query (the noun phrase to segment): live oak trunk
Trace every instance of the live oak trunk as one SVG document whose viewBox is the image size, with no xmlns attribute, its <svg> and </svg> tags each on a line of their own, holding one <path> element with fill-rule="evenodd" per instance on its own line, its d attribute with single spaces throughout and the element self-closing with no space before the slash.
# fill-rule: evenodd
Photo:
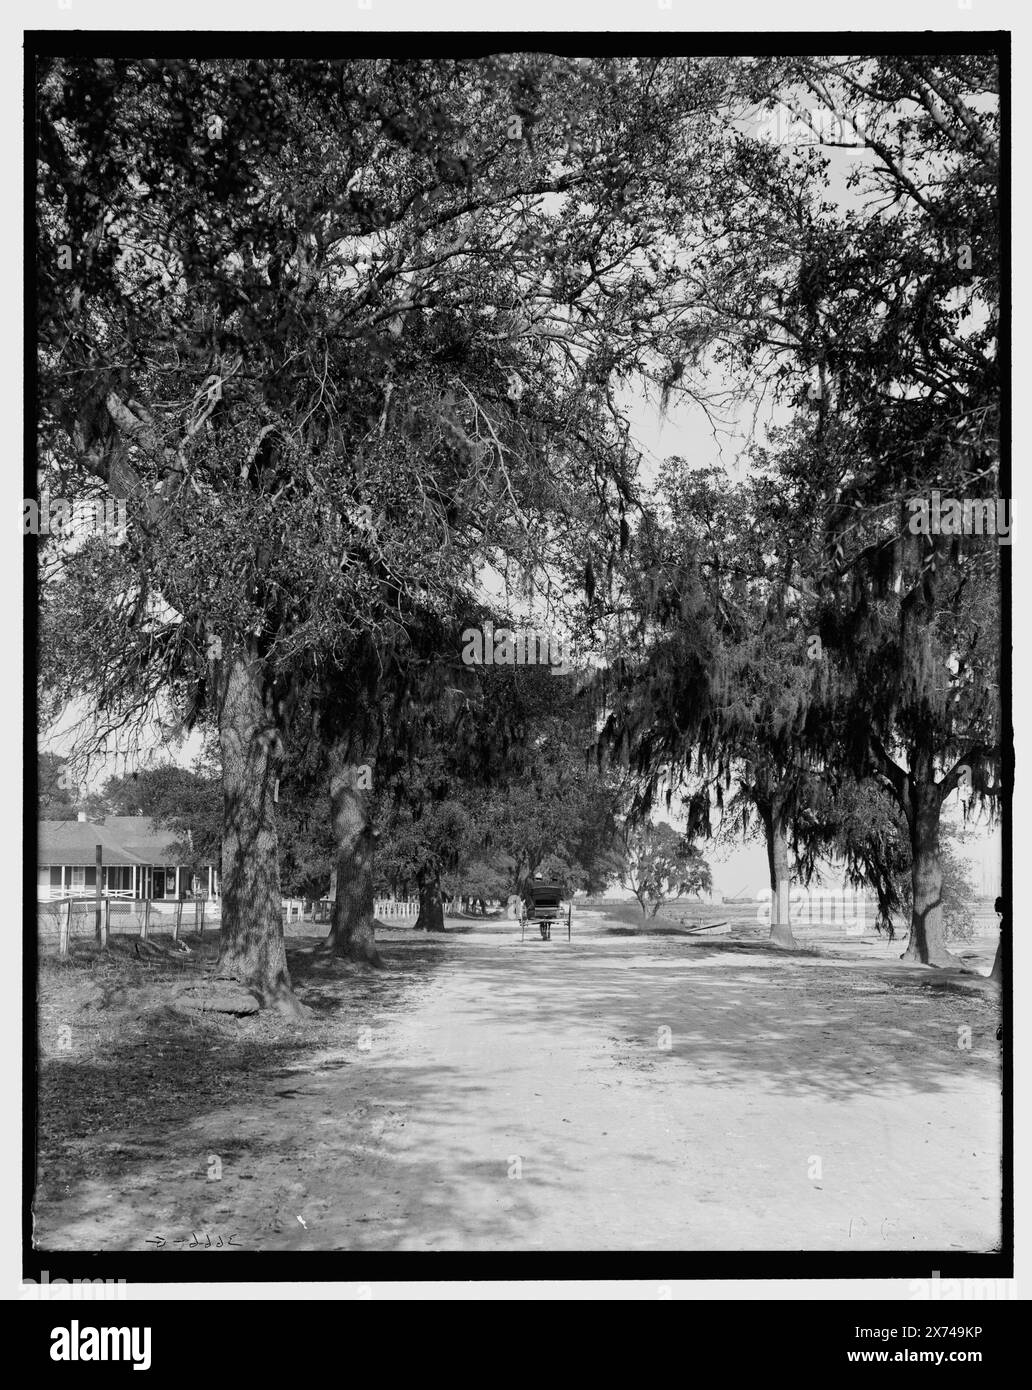
<svg viewBox="0 0 1032 1390">
<path fill-rule="evenodd" d="M 274 808 L 276 732 L 266 708 L 260 664 L 246 652 L 228 653 L 219 672 L 219 735 L 223 773 L 222 910 L 217 977 L 235 979 L 256 993 L 264 1005 L 295 1015 L 303 1012 L 292 990 L 284 942 L 278 869 L 278 850 Z"/>
<path fill-rule="evenodd" d="M 349 750 L 341 746 L 332 751 L 330 783 L 331 820 L 337 847 L 336 895 L 332 910 L 330 931 L 326 945 L 333 955 L 379 967 L 384 964 L 375 943 L 373 855 L 373 834 L 370 818 L 369 795 L 349 757 Z"/>
<path fill-rule="evenodd" d="M 426 872 L 419 875 L 419 911 L 415 926 L 416 930 L 440 932 L 445 931 L 443 905 L 439 876 Z"/>
<path fill-rule="evenodd" d="M 791 927 L 790 910 L 791 878 L 787 837 L 776 808 L 760 807 L 765 835 L 771 893 L 769 941 L 778 947 L 793 948 L 797 944 Z"/>
<path fill-rule="evenodd" d="M 909 942 L 903 958 L 934 966 L 956 964 L 956 958 L 949 951 L 946 945 L 942 895 L 943 874 L 939 852 L 940 787 L 931 779 L 923 782 L 914 781 L 910 784 L 908 817 L 912 856 L 912 918 Z"/>
</svg>

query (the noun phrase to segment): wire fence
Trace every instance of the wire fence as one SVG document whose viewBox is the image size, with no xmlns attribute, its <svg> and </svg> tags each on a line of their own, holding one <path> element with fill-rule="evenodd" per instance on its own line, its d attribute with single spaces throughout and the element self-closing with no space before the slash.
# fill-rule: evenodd
<svg viewBox="0 0 1032 1390">
<path fill-rule="evenodd" d="M 102 940 L 114 936 L 133 936 L 145 939 L 152 934 L 169 934 L 176 940 L 182 932 L 203 934 L 206 929 L 218 932 L 221 920 L 221 905 L 218 899 L 130 899 L 114 896 L 108 897 L 83 896 L 40 901 L 37 905 L 39 949 L 66 954 L 70 943 L 77 940 L 97 940 L 99 919 Z"/>
<path fill-rule="evenodd" d="M 69 896 L 39 900 L 37 904 L 38 936 L 41 950 L 67 954 L 71 942 L 98 939 L 98 914 L 101 940 L 114 936 L 127 936 L 145 939 L 154 934 L 170 935 L 176 940 L 182 932 L 203 935 L 205 931 L 219 932 L 221 922 L 221 901 L 217 899 L 135 899 L 106 894 L 99 900 L 93 895 Z M 376 900 L 374 907 L 375 915 L 381 922 L 402 926 L 415 924 L 419 909 L 418 901 L 385 900 Z M 281 909 L 285 927 L 297 922 L 329 920 L 329 911 L 321 917 L 318 909 L 324 905 L 294 898 L 282 900 Z"/>
</svg>

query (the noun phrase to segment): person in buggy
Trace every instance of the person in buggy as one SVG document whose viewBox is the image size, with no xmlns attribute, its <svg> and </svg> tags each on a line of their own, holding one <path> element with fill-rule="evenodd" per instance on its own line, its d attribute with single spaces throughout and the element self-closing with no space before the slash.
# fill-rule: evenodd
<svg viewBox="0 0 1032 1390">
<path fill-rule="evenodd" d="M 524 891 L 524 901 L 526 916 L 530 919 L 538 921 L 542 940 L 550 940 L 552 922 L 557 918 L 562 898 L 562 886 L 558 884 L 544 879 L 541 874 L 537 874 L 527 884 Z"/>
</svg>

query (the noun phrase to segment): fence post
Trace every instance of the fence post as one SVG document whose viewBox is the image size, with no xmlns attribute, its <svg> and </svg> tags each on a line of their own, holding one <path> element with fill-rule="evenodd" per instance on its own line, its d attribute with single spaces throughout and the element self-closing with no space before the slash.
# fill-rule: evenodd
<svg viewBox="0 0 1032 1390">
<path fill-rule="evenodd" d="M 173 933 L 173 940 L 178 942 L 180 933 L 182 912 L 182 899 L 177 899 L 176 907 L 175 922 Z"/>
<path fill-rule="evenodd" d="M 60 956 L 66 956 L 68 951 L 72 903 L 70 898 L 62 905 L 64 909 L 63 913 L 59 913 L 59 952 Z"/>
<path fill-rule="evenodd" d="M 141 939 L 146 940 L 148 937 L 150 917 L 151 900 L 149 897 L 144 899 L 144 912 L 141 933 Z"/>
<path fill-rule="evenodd" d="M 194 904 L 195 908 L 195 932 L 197 932 L 198 927 L 203 910 L 203 899 L 196 899 Z"/>
<path fill-rule="evenodd" d="M 202 898 L 200 901 L 200 912 L 198 932 L 199 937 L 203 939 L 206 899 Z"/>
<path fill-rule="evenodd" d="M 101 945 L 106 948 L 108 943 L 110 924 L 110 897 L 106 896 L 103 900 L 102 919 L 102 928 Z"/>
<path fill-rule="evenodd" d="M 95 933 L 97 941 L 102 947 L 106 945 L 106 936 L 102 934 L 102 845 L 98 843 L 95 847 Z"/>
</svg>

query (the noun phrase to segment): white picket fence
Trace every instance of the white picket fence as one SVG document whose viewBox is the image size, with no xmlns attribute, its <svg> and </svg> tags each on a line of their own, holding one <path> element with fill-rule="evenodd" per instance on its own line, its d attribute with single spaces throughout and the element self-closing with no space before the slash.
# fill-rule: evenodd
<svg viewBox="0 0 1032 1390">
<path fill-rule="evenodd" d="M 383 922 L 413 923 L 418 916 L 419 908 L 418 900 L 401 900 L 381 899 L 374 902 L 374 914 L 377 919 Z"/>
</svg>

